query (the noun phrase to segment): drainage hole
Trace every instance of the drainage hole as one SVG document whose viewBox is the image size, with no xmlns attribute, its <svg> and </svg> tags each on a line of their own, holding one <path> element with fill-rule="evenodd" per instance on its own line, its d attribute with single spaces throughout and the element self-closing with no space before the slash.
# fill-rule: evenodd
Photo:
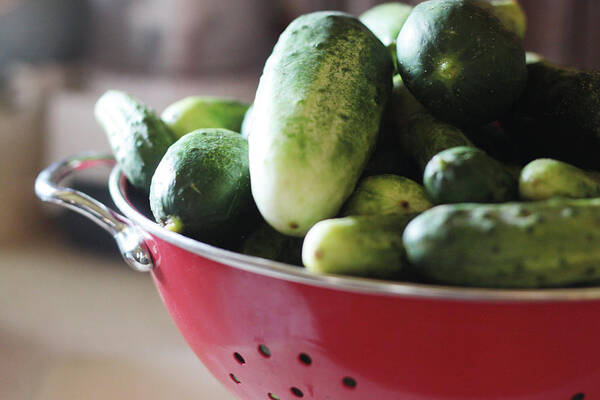
<svg viewBox="0 0 600 400">
<path fill-rule="evenodd" d="M 266 345 L 262 344 L 261 343 L 258 347 L 258 350 L 260 354 L 267 358 L 271 356 L 271 353 L 269 349 Z"/>
<path fill-rule="evenodd" d="M 234 358 L 241 364 L 245 364 L 245 360 L 239 353 L 235 352 L 234 354 Z"/>
<path fill-rule="evenodd" d="M 290 389 L 293 395 L 297 397 L 303 397 L 303 392 L 299 389 L 295 387 L 291 387 Z"/>
<path fill-rule="evenodd" d="M 300 353 L 298 357 L 300 362 L 301 362 L 304 364 L 309 365 L 312 363 L 312 359 L 311 358 L 308 354 L 304 353 Z"/>
<path fill-rule="evenodd" d="M 355 388 L 357 384 L 355 379 L 354 379 L 351 377 L 345 377 L 342 379 L 343 385 L 349 388 Z"/>
<path fill-rule="evenodd" d="M 230 377 L 235 383 L 239 384 L 242 382 L 232 373 L 230 373 Z"/>
<path fill-rule="evenodd" d="M 280 398 L 276 395 L 272 393 L 268 393 L 268 395 L 269 399 L 276 400 L 280 400 Z"/>
<path fill-rule="evenodd" d="M 584 400 L 585 398 L 585 394 L 583 393 L 578 393 L 574 395 L 573 394 L 572 400 Z"/>
</svg>

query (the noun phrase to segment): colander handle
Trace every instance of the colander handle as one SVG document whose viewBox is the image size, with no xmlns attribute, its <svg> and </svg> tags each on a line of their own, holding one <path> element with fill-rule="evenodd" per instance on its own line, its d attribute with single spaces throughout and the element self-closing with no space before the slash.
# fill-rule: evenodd
<svg viewBox="0 0 600 400">
<path fill-rule="evenodd" d="M 87 153 L 69 157 L 53 164 L 44 169 L 38 176 L 35 183 L 35 192 L 42 201 L 54 203 L 75 211 L 85 216 L 109 232 L 114 238 L 126 263 L 135 271 L 146 272 L 153 268 L 153 263 L 151 255 L 145 242 L 143 233 L 128 219 L 91 197 L 83 193 L 60 185 L 63 180 L 75 172 L 83 170 L 100 165 L 105 165 L 111 167 L 115 165 L 114 159 L 109 155 L 93 153 Z"/>
</svg>

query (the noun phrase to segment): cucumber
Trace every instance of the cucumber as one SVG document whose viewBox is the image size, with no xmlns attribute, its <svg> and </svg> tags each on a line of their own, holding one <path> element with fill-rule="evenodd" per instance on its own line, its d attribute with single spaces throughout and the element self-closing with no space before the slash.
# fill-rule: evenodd
<svg viewBox="0 0 600 400">
<path fill-rule="evenodd" d="M 409 261 L 415 271 L 424 277 L 437 282 L 469 286 L 513 288 L 557 287 L 578 284 L 588 284 L 600 281 L 600 252 L 597 245 L 600 239 L 598 224 L 600 220 L 600 199 L 571 200 L 567 199 L 525 203 L 507 203 L 494 205 L 464 204 L 438 206 L 419 215 L 406 228 L 403 239 Z"/>
<path fill-rule="evenodd" d="M 420 112 L 425 112 L 425 109 L 410 92 L 402 80 L 401 75 L 397 74 L 393 76 L 393 87 L 392 94 L 385 113 L 385 119 L 392 121 L 392 124 L 397 127 L 402 127 L 406 125 L 411 116 Z"/>
<path fill-rule="evenodd" d="M 600 72 L 587 72 L 558 66 L 545 61 L 528 64 L 528 78 L 526 90 L 510 114 L 503 122 L 518 137 L 525 143 L 529 142 L 544 149 L 544 152 L 539 151 L 536 158 L 553 158 L 571 163 L 582 168 L 600 169 L 600 162 L 597 155 L 600 150 Z"/>
<path fill-rule="evenodd" d="M 402 242 L 402 234 L 405 227 L 415 215 L 369 215 L 367 216 L 353 216 L 322 221 L 313 226 L 304 239 L 302 251 L 302 259 L 306 269 L 314 273 L 347 275 L 394 279 L 399 279 L 402 269 L 406 265 L 405 252 Z"/>
<path fill-rule="evenodd" d="M 409 158 L 400 156 L 399 155 L 403 154 L 403 150 L 400 144 L 391 141 L 389 142 L 379 143 L 365 168 L 361 177 L 361 179 L 372 176 L 391 174 L 409 177 L 412 179 L 420 179 L 419 175 L 423 175 L 418 172 L 416 167 Z"/>
<path fill-rule="evenodd" d="M 463 132 L 473 143 L 476 147 L 481 149 L 495 159 L 504 163 L 516 164 L 520 164 L 521 157 L 519 155 L 522 153 L 517 140 L 503 129 L 498 122 L 471 129 L 467 129 Z"/>
<path fill-rule="evenodd" d="M 482 1 L 482 4 L 487 5 L 492 13 L 501 21 L 508 30 L 514 33 L 522 40 L 524 39 L 526 33 L 527 23 L 526 15 L 522 7 L 517 0 L 493 0 L 488 3 L 487 1 Z"/>
<path fill-rule="evenodd" d="M 439 204 L 470 202 L 490 203 L 517 200 L 518 181 L 504 166 L 481 150 L 473 147 L 456 147 L 444 151 L 433 157 L 425 169 L 423 181 L 427 194 L 434 203 Z"/>
<path fill-rule="evenodd" d="M 246 139 L 248 139 L 251 129 L 251 113 L 253 109 L 253 105 L 250 105 L 246 112 L 245 112 L 240 131 L 241 135 Z"/>
<path fill-rule="evenodd" d="M 390 2 L 377 5 L 366 11 L 359 16 L 360 21 L 370 29 L 377 37 L 390 51 L 394 64 L 397 65 L 396 46 L 396 42 L 398 35 L 411 12 L 413 7 L 404 3 L 396 2 Z"/>
<path fill-rule="evenodd" d="M 533 52 L 526 52 L 526 63 L 527 65 L 534 64 L 544 61 L 544 57 L 541 55 L 537 53 Z"/>
<path fill-rule="evenodd" d="M 428 113 L 418 113 L 410 117 L 402 138 L 403 146 L 406 155 L 413 159 L 419 168 L 421 177 L 428 162 L 437 154 L 444 150 L 455 147 L 462 146 L 472 146 L 471 142 L 466 136 L 463 131 L 449 124 L 440 121 L 436 119 Z"/>
<path fill-rule="evenodd" d="M 515 181 L 519 181 L 523 168 L 519 165 L 507 163 L 502 163 L 503 166 L 506 171 L 512 176 Z"/>
<path fill-rule="evenodd" d="M 412 214 L 421 212 L 432 207 L 432 203 L 429 200 L 423 186 L 407 178 L 389 174 L 385 175 L 373 176 L 362 179 L 359 183 L 354 193 L 350 197 L 343 208 L 341 216 L 362 215 L 407 214 Z"/>
<path fill-rule="evenodd" d="M 302 239 L 288 236 L 282 234 L 273 229 L 270 225 L 264 223 L 248 235 L 243 242 L 241 252 L 244 254 L 290 264 L 295 265 L 302 266 L 301 254 L 302 252 Z"/>
<path fill-rule="evenodd" d="M 251 195 L 248 165 L 248 152 L 247 141 L 235 132 L 222 129 L 203 129 L 186 134 L 170 147 L 157 168 L 152 181 L 149 198 L 151 209 L 157 223 L 171 230 L 203 241 L 218 242 L 231 236 L 243 234 L 249 228 L 255 210 Z"/>
<path fill-rule="evenodd" d="M 310 227 L 321 220 L 334 217 L 353 190 L 375 146 L 382 114 L 391 91 L 393 65 L 387 49 L 359 20 L 347 14 L 336 12 L 317 12 L 299 17 L 290 24 L 282 34 L 266 64 L 257 90 L 252 113 L 252 131 L 249 137 L 250 172 L 254 199 L 265 220 L 279 232 L 293 236 L 304 236 Z"/>
<path fill-rule="evenodd" d="M 121 91 L 111 90 L 101 96 L 95 106 L 95 117 L 107 135 L 112 150 L 121 170 L 133 186 L 147 193 L 150 187 L 151 181 L 156 168 L 169 147 L 176 139 L 174 134 L 164 122 L 148 107 L 138 100 Z"/>
<path fill-rule="evenodd" d="M 376 146 L 375 150 L 364 169 L 361 179 L 371 176 L 391 174 L 403 176 L 415 180 L 421 180 L 422 176 L 422 172 L 418 170 L 417 166 L 411 158 L 405 156 L 406 152 L 401 139 L 402 135 L 402 128 L 397 126 L 388 119 L 384 118 L 381 124 Z"/>
<path fill-rule="evenodd" d="M 580 198 L 600 197 L 600 182 L 594 179 L 585 171 L 567 163 L 551 159 L 537 159 L 525 166 L 521 173 L 519 183 L 519 191 L 521 199 L 526 200 L 543 200 L 555 197 Z"/>
<path fill-rule="evenodd" d="M 397 42 L 398 68 L 404 82 L 416 99 L 438 118 L 460 126 L 477 126 L 495 121 L 509 110 L 524 89 L 527 76 L 525 53 L 521 40 L 511 32 L 485 7 L 477 0 L 431 0 L 419 4 L 413 10 L 400 33 Z"/>
<path fill-rule="evenodd" d="M 195 130 L 207 128 L 220 128 L 230 130 L 236 132 L 240 132 L 243 119 L 249 105 L 238 101 L 223 98 L 202 96 L 191 96 L 180 100 L 172 104 L 165 109 L 161 116 L 163 120 L 168 125 L 178 138 L 186 134 Z"/>
</svg>

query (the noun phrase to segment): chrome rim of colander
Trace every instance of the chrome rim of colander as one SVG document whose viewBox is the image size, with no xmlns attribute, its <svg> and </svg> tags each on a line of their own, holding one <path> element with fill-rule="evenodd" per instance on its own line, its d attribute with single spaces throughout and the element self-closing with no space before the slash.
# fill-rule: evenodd
<svg viewBox="0 0 600 400">
<path fill-rule="evenodd" d="M 109 181 L 109 189 L 114 203 L 123 214 L 145 231 L 169 243 L 195 254 L 245 271 L 304 284 L 330 288 L 331 289 L 377 295 L 469 301 L 505 302 L 572 301 L 600 300 L 600 287 L 565 288 L 557 289 L 527 289 L 523 290 L 472 288 L 402 282 L 396 282 L 354 277 L 322 275 L 313 274 L 303 268 L 234 252 L 203 243 L 165 229 L 136 210 L 126 199 L 124 193 L 126 180 L 117 166 L 112 169 Z"/>
</svg>

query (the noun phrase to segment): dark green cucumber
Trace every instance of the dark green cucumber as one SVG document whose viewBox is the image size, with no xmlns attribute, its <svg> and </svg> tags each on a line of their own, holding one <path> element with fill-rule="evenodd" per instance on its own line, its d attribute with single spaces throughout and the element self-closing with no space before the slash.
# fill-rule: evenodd
<svg viewBox="0 0 600 400">
<path fill-rule="evenodd" d="M 341 216 L 360 215 L 411 214 L 421 212 L 433 206 L 428 198 L 423 186 L 407 178 L 395 175 L 387 174 L 385 175 L 372 176 L 362 179 L 359 183 L 355 191 L 349 198 L 344 207 Z"/>
<path fill-rule="evenodd" d="M 415 215 L 366 215 L 325 220 L 314 225 L 305 237 L 302 252 L 302 259 L 305 266 L 308 270 L 317 273 L 349 275 L 393 279 L 399 279 L 402 269 L 406 265 L 405 252 L 402 242 L 402 234 L 405 227 Z"/>
<path fill-rule="evenodd" d="M 240 101 L 216 97 L 200 96 L 191 96 L 180 100 L 172 104 L 165 109 L 161 116 L 163 120 L 168 125 L 178 138 L 186 134 L 195 130 L 209 128 L 218 128 L 230 130 L 236 132 L 240 132 L 243 119 L 249 105 Z"/>
<path fill-rule="evenodd" d="M 409 177 L 414 180 L 421 180 L 422 174 L 414 164 L 410 158 L 402 156 L 404 152 L 401 145 L 393 141 L 384 141 L 378 145 L 366 166 L 361 177 L 364 178 L 371 176 L 390 174 Z"/>
<path fill-rule="evenodd" d="M 527 203 L 507 203 L 495 205 L 463 204 L 438 206 L 421 214 L 410 223 L 404 233 L 404 243 L 410 264 L 415 271 L 431 280 L 451 284 L 471 286 L 517 288 L 557 287 L 578 284 L 600 283 L 600 252 L 597 245 L 600 240 L 600 199 L 574 200 L 563 199 Z"/>
<path fill-rule="evenodd" d="M 241 234 L 243 230 L 248 228 L 249 218 L 256 212 L 251 196 L 248 164 L 247 141 L 237 133 L 222 129 L 203 129 L 186 134 L 170 147 L 157 168 L 152 181 L 150 192 L 150 205 L 156 221 L 170 230 L 206 241 L 218 241 L 230 235 Z"/>
<path fill-rule="evenodd" d="M 391 91 L 393 65 L 387 49 L 358 19 L 347 14 L 335 12 L 317 12 L 296 18 L 283 32 L 265 66 L 254 101 L 251 132 L 249 136 L 250 168 L 253 195 L 260 212 L 268 223 L 282 233 L 294 236 L 303 236 L 315 222 L 336 216 L 345 200 L 350 196 L 374 149 L 383 112 Z"/>
<path fill-rule="evenodd" d="M 148 107 L 138 100 L 123 92 L 114 90 L 110 90 L 100 97 L 95 106 L 95 117 L 104 130 L 109 140 L 114 155 L 122 171 L 133 186 L 148 193 L 154 171 L 169 147 L 176 139 L 174 134 L 162 120 Z"/>
<path fill-rule="evenodd" d="M 463 131 L 449 124 L 440 121 L 427 113 L 418 113 L 410 117 L 401 139 L 402 139 L 404 151 L 407 156 L 413 159 L 420 169 L 421 176 L 428 162 L 437 154 L 444 150 L 455 147 L 462 146 L 472 146 L 471 142 L 465 135 Z"/>
<path fill-rule="evenodd" d="M 519 183 L 519 193 L 522 200 L 543 200 L 556 197 L 579 198 L 587 198 L 600 197 L 600 183 L 592 177 L 585 171 L 567 163 L 551 159 L 537 159 L 526 165 L 521 172 Z"/>
<path fill-rule="evenodd" d="M 366 11 L 359 16 L 360 21 L 367 26 L 390 51 L 395 66 L 397 64 L 396 47 L 396 42 L 398 35 L 411 12 L 413 7 L 407 4 L 398 2 L 390 2 L 377 5 Z"/>
<path fill-rule="evenodd" d="M 444 151 L 433 157 L 425 169 L 423 181 L 427 194 L 434 203 L 441 204 L 471 202 L 490 203 L 516 200 L 518 191 L 518 181 L 504 166 L 481 150 L 473 147 L 456 147 Z"/>
<path fill-rule="evenodd" d="M 539 158 L 543 157 L 554 158 L 585 168 L 600 169 L 600 160 L 598 156 L 600 149 L 600 72 L 589 72 L 560 67 L 545 61 L 528 64 L 528 79 L 526 89 L 510 115 L 502 122 L 524 142 L 542 149 L 535 154 Z"/>
<path fill-rule="evenodd" d="M 477 0 L 431 0 L 419 4 L 413 10 L 400 33 L 397 42 L 398 68 L 404 82 L 416 99 L 438 118 L 462 126 L 476 126 L 495 121 L 510 109 L 525 87 L 527 75 L 524 50 L 520 39 L 506 28 L 492 13 Z"/>
<path fill-rule="evenodd" d="M 484 125 L 480 127 L 464 130 L 465 135 L 471 140 L 476 147 L 483 150 L 492 157 L 504 163 L 520 164 L 521 156 L 520 158 L 521 151 L 518 140 L 503 129 L 498 122 Z"/>
<path fill-rule="evenodd" d="M 360 179 L 370 176 L 392 174 L 407 177 L 411 179 L 420 181 L 422 178 L 422 173 L 411 158 L 405 155 L 409 154 L 405 150 L 402 141 L 402 128 L 398 127 L 388 119 L 382 120 L 375 150 L 364 169 Z"/>
<path fill-rule="evenodd" d="M 287 236 L 279 233 L 266 223 L 264 223 L 246 237 L 242 245 L 242 253 L 249 255 L 263 258 L 294 265 L 302 266 L 302 261 L 301 256 L 303 239 L 299 238 Z"/>
</svg>

